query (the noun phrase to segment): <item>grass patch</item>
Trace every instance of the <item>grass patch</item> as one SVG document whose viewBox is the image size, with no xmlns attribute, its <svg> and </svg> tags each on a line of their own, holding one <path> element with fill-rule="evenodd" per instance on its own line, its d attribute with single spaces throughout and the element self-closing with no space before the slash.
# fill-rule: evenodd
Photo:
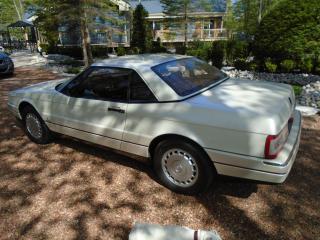
<svg viewBox="0 0 320 240">
<path fill-rule="evenodd" d="M 296 85 L 292 85 L 295 95 L 298 96 L 301 94 L 302 90 L 302 86 Z"/>
</svg>

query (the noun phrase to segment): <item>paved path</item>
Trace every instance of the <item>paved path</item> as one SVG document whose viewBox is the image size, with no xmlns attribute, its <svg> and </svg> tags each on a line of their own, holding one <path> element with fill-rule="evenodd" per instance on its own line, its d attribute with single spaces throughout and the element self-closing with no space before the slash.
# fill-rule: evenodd
<svg viewBox="0 0 320 240">
<path fill-rule="evenodd" d="M 24 67 L 28 66 L 37 67 L 46 65 L 47 61 L 47 59 L 46 58 L 41 56 L 37 53 L 32 53 L 29 51 L 19 51 L 12 53 L 10 56 L 12 59 L 14 63 L 15 67 Z"/>
</svg>

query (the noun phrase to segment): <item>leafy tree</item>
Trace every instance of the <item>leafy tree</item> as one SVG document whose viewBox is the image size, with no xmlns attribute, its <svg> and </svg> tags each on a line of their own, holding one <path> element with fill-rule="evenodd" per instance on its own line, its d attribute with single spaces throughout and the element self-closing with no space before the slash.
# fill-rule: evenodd
<svg viewBox="0 0 320 240">
<path fill-rule="evenodd" d="M 284 59 L 303 59 L 307 57 L 312 57 L 316 60 L 319 56 L 320 52 L 320 6 L 318 0 L 298 0 L 294 1 L 284 0 L 278 3 L 268 14 L 264 16 L 255 37 L 254 46 L 255 55 L 260 59 L 264 59 L 268 57 L 281 60 Z"/>
<path fill-rule="evenodd" d="M 248 41 L 252 40 L 263 17 L 270 12 L 277 3 L 283 0 L 238 0 L 232 5 L 229 0 L 227 0 L 227 5 L 231 11 L 227 11 L 227 19 L 226 23 L 228 28 L 236 32 Z M 231 13 L 232 15 L 230 20 Z M 229 19 L 228 18 L 229 15 Z"/>
<path fill-rule="evenodd" d="M 237 22 L 234 15 L 234 8 L 232 2 L 232 0 L 226 0 L 226 16 L 224 18 L 224 25 L 228 32 L 228 36 L 231 37 L 232 37 L 232 33 L 236 30 L 237 26 Z"/>
<path fill-rule="evenodd" d="M 36 26 L 48 43 L 48 46 L 43 49 L 47 52 L 55 48 L 58 43 L 59 39 L 59 34 L 58 30 L 60 22 L 59 13 L 60 10 L 58 6 L 60 6 L 53 1 L 49 0 L 30 0 L 25 2 L 29 11 L 33 11 L 37 17 L 34 23 L 35 27 Z"/>
<path fill-rule="evenodd" d="M 0 28 L 1 30 L 5 30 L 7 25 L 21 19 L 21 10 L 19 10 L 18 6 L 15 1 L 16 0 L 1 0 L 0 3 L 1 14 L 0 15 Z M 15 9 L 15 4 L 18 7 L 16 8 Z M 17 10 L 18 8 L 18 12 Z"/>
<path fill-rule="evenodd" d="M 139 51 L 143 53 L 147 51 L 148 48 L 150 48 L 150 33 L 149 35 L 150 30 L 148 26 L 148 21 L 147 23 L 146 17 L 148 17 L 148 13 L 145 9 L 141 3 L 136 6 L 136 8 L 133 13 L 133 28 L 132 33 L 131 46 L 139 49 Z"/>
<path fill-rule="evenodd" d="M 160 0 L 163 5 L 164 9 L 164 13 L 169 16 L 178 17 L 180 17 L 182 23 L 184 36 L 184 46 L 186 47 L 188 43 L 188 19 L 191 13 L 192 13 L 199 8 L 204 10 L 205 11 L 212 11 L 212 5 L 211 1 L 199 0 L 201 1 L 185 0 Z"/>
</svg>

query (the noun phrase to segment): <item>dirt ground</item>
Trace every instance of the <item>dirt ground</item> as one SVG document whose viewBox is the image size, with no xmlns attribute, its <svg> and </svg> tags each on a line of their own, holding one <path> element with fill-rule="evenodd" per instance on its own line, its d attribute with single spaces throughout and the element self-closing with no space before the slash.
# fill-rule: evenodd
<svg viewBox="0 0 320 240">
<path fill-rule="evenodd" d="M 215 229 L 225 239 L 320 239 L 320 116 L 304 118 L 301 144 L 297 159 L 285 184 L 275 185 L 224 177 L 219 177 L 209 192 L 197 197 L 185 196 L 173 193 L 160 185 L 156 180 L 149 166 L 128 157 L 106 149 L 98 148 L 88 144 L 64 137 L 58 139 L 52 144 L 42 146 L 31 143 L 14 121 L 6 106 L 8 91 L 24 86 L 58 77 L 48 72 L 35 68 L 17 68 L 14 76 L 10 78 L 0 79 L 0 239 L 126 239 L 134 222 L 142 222 L 183 225 L 196 229 Z"/>
</svg>

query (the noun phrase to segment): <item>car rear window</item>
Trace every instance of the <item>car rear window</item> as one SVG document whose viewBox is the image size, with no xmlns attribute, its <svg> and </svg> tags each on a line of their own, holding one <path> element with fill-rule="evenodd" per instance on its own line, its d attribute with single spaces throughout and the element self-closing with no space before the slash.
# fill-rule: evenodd
<svg viewBox="0 0 320 240">
<path fill-rule="evenodd" d="M 186 58 L 167 62 L 157 65 L 151 68 L 154 72 L 172 88 L 178 95 L 182 96 L 186 96 L 194 93 L 224 79 L 228 76 L 215 67 L 210 65 L 207 63 L 196 58 Z"/>
</svg>

